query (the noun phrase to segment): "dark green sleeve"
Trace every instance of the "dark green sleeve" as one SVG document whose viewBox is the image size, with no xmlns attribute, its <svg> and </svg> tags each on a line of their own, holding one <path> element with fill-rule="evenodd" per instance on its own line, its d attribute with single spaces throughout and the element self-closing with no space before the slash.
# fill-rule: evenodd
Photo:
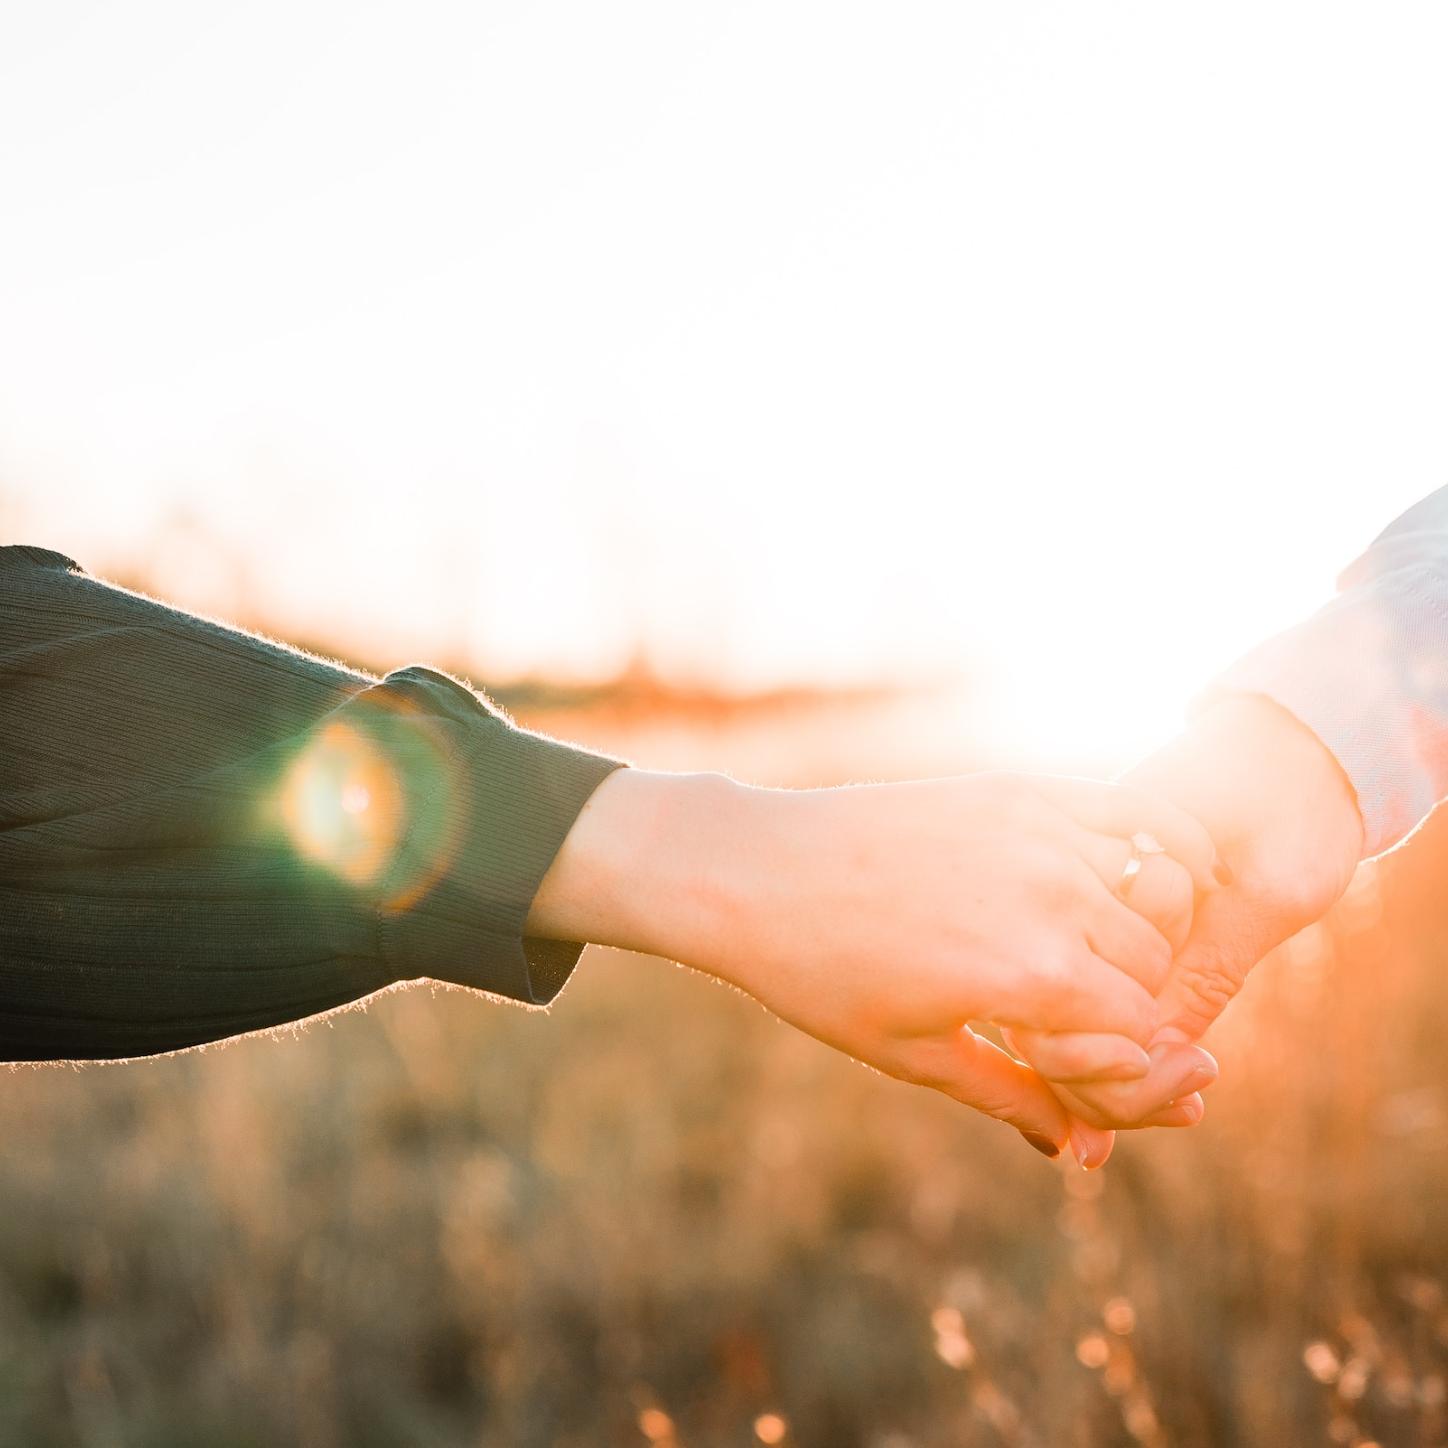
<svg viewBox="0 0 1448 1448">
<path fill-rule="evenodd" d="M 524 937 L 523 924 L 538 885 L 586 799 L 618 762 L 521 730 L 481 695 L 440 672 L 413 666 L 380 680 L 187 614 L 86 576 L 66 557 L 35 548 L 0 547 L 0 1060 L 109 1059 L 167 1051 L 294 1020 L 355 1000 L 399 980 L 429 977 L 540 1005 L 558 994 L 582 947 Z"/>
</svg>

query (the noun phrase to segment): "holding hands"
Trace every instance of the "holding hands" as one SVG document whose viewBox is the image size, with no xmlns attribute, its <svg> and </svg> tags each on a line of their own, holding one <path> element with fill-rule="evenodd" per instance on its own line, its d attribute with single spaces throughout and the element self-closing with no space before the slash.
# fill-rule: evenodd
<svg viewBox="0 0 1448 1448">
<path fill-rule="evenodd" d="M 1164 1022 L 1158 998 L 1191 925 L 1195 899 L 1217 889 L 1215 848 L 1203 825 L 1176 804 L 1124 785 L 1042 776 L 985 774 L 933 781 L 801 791 L 757 789 L 714 775 L 674 776 L 627 770 L 606 779 L 580 817 L 534 902 L 529 931 L 598 941 L 682 961 L 739 987 L 805 1032 L 891 1075 L 936 1089 L 1019 1128 L 1040 1149 L 1054 1155 L 1068 1143 L 1087 1166 L 1105 1161 L 1114 1124 L 1188 1124 L 1192 1095 L 1217 1074 L 1210 1056 L 1186 1043 L 1147 1051 Z M 1009 1031 L 1029 1066 L 972 1029 L 970 1022 L 988 1022 Z M 1164 852 L 1141 856 L 1130 841 L 1143 832 L 1161 843 Z M 1141 861 L 1127 902 L 1117 893 L 1133 859 Z M 1071 1095 L 1080 1082 L 1102 1095 L 1095 1106 Z"/>
<path fill-rule="evenodd" d="M 680 961 L 737 986 L 802 1030 L 890 1075 L 933 1088 L 1018 1128 L 1036 1148 L 1054 1156 L 1068 1144 L 1085 1167 L 1105 1162 L 1117 1128 L 1194 1125 L 1217 1064 L 1194 1043 L 1265 953 L 1326 910 L 1345 889 L 1361 852 L 1363 829 L 1351 787 L 1320 740 L 1268 699 L 1242 694 L 1211 707 L 1175 742 L 1136 768 L 1129 784 L 996 773 L 896 784 L 797 791 L 752 788 L 720 776 L 616 771 L 593 795 L 539 891 L 527 926 L 532 934 L 589 939 Z M 972 1028 L 972 1022 L 998 1026 L 1007 1050 Z"/>
<path fill-rule="evenodd" d="M 1109 1152 L 1110 1138 L 1073 1123 L 1045 1081 L 1142 1082 L 1136 1098 L 1162 1104 L 1192 1092 L 1216 1073 L 1207 1053 L 1181 1046 L 1154 1063 L 1145 1050 L 1162 1022 L 1155 997 L 1168 979 L 1175 935 L 1188 929 L 1195 892 L 1213 887 L 1214 848 L 1205 831 L 1185 812 L 1130 788 L 1082 780 L 985 774 L 958 779 L 798 793 L 755 791 L 750 802 L 768 822 L 750 853 L 758 872 L 732 916 L 751 925 L 720 932 L 722 948 L 704 967 L 746 989 L 787 1021 L 889 1074 L 930 1087 L 1018 1127 L 1040 1149 L 1054 1155 L 1070 1137 L 1077 1156 L 1094 1165 Z M 1124 835 L 1151 832 L 1171 850 L 1147 860 L 1130 906 L 1113 891 L 1134 851 Z M 1032 1071 L 966 1024 L 975 1021 L 1029 1032 L 1040 1046 Z M 1136 891 L 1156 909 L 1152 920 L 1139 911 Z"/>
<path fill-rule="evenodd" d="M 1235 996 L 1253 966 L 1279 944 L 1326 913 L 1346 888 L 1362 855 L 1364 830 L 1354 791 L 1335 759 L 1315 734 L 1263 695 L 1229 695 L 1198 716 L 1185 733 L 1131 771 L 1130 781 L 1189 811 L 1209 829 L 1228 867 L 1230 883 L 1201 897 L 1187 935 L 1173 940 L 1177 955 L 1158 1002 L 1163 1025 L 1152 1055 L 1165 1056 L 1196 1040 Z M 1071 1086 L 1057 1077 L 1057 1094 L 1074 1116 L 1102 1128 L 1159 1124 L 1150 1114 L 1161 1099 L 1140 1086 L 1124 1088 L 1104 1080 Z M 1022 1038 L 1016 1043 L 1024 1056 L 1050 1074 L 1038 1038 Z"/>
</svg>

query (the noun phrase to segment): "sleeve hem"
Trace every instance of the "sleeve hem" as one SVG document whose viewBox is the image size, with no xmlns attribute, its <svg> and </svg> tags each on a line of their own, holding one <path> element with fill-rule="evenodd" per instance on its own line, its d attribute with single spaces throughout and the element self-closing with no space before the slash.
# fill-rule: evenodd
<svg viewBox="0 0 1448 1448">
<path fill-rule="evenodd" d="M 1402 570 L 1353 589 L 1302 623 L 1258 647 L 1227 670 L 1193 706 L 1203 708 L 1227 693 L 1261 694 L 1281 706 L 1315 734 L 1338 762 L 1354 791 L 1364 825 L 1364 859 L 1382 854 L 1404 840 L 1436 806 L 1448 777 L 1448 738 L 1423 695 L 1442 686 L 1442 642 L 1448 623 L 1417 568 Z"/>
<path fill-rule="evenodd" d="M 373 691 L 399 701 L 428 739 L 426 776 L 378 904 L 383 957 L 399 979 L 430 978 L 501 995 L 529 1005 L 546 1005 L 558 996 L 581 955 L 583 943 L 526 937 L 523 929 L 537 889 L 590 795 L 623 761 L 584 750 L 520 728 L 463 685 L 431 670 L 410 669 L 391 675 Z"/>
</svg>

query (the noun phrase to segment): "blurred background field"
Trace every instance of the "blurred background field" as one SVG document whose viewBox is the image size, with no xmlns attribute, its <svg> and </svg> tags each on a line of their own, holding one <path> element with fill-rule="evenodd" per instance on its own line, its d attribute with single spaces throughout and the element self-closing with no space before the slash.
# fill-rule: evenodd
<svg viewBox="0 0 1448 1448">
<path fill-rule="evenodd" d="M 0 1443 L 95 1448 L 433 1448 L 794 1444 L 815 1448 L 1420 1445 L 1448 1443 L 1448 1115 L 1441 887 L 1448 847 L 1434 829 L 1409 852 L 1365 873 L 1337 911 L 1265 965 L 1213 1040 L 1225 1068 L 1200 1129 L 1124 1138 L 1104 1173 L 1046 1164 L 1011 1132 L 938 1098 L 878 1077 L 775 1022 L 751 1002 L 667 963 L 591 949 L 552 1014 L 529 1013 L 461 992 L 412 987 L 290 1035 L 128 1066 L 14 1071 L 0 1097 Z M 661 765 L 728 767 L 782 783 L 894 777 L 952 767 L 943 741 L 914 754 L 884 741 L 929 738 L 929 699 L 731 699 L 631 681 L 570 707 L 555 696 L 535 720 Z"/>
</svg>

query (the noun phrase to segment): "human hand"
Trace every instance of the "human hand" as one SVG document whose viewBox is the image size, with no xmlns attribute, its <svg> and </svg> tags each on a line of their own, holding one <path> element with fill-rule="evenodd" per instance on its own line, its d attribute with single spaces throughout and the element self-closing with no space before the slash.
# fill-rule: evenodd
<svg viewBox="0 0 1448 1448">
<path fill-rule="evenodd" d="M 1158 1042 L 1149 1047 L 1150 1070 L 1135 1079 L 1109 1083 L 1091 1081 L 1070 1058 L 1066 1040 L 1051 1033 L 1013 1028 L 1003 1033 L 1007 1046 L 1045 1078 L 1072 1116 L 1070 1138 L 1072 1151 L 1083 1168 L 1094 1169 L 1110 1158 L 1116 1129 L 1146 1125 L 1187 1126 L 1200 1120 L 1205 1106 L 1199 1093 L 1217 1077 L 1218 1065 L 1209 1053 L 1193 1045 Z M 1189 937 L 1200 892 L 1187 872 L 1166 853 L 1145 855 L 1128 897 L 1130 905 L 1159 929 L 1176 953 L 1183 949 Z"/>
<path fill-rule="evenodd" d="M 1203 897 L 1159 1000 L 1163 1026 L 1152 1049 L 1154 1072 L 1137 1082 L 1063 1085 L 1057 1092 L 1073 1114 L 1097 1127 L 1190 1124 L 1201 1117 L 1201 1102 L 1171 1096 L 1182 1088 L 1172 1072 L 1187 1061 L 1182 1043 L 1196 1040 L 1238 992 L 1252 966 L 1276 946 L 1325 913 L 1347 887 L 1361 854 L 1364 832 L 1352 788 L 1331 754 L 1310 730 L 1264 696 L 1233 694 L 1204 711 L 1179 738 L 1132 770 L 1127 778 L 1138 788 L 1159 793 L 1203 821 L 1231 871 L 1232 883 Z M 1049 1074 L 1054 1066 L 1036 1038 L 1020 1037 L 1016 1044 L 1027 1059 Z"/>
<path fill-rule="evenodd" d="M 1145 1048 L 1160 1023 L 1155 999 L 1172 961 L 1169 940 L 1113 893 L 1137 830 L 1153 833 L 1185 866 L 1183 892 L 1210 885 L 1214 848 L 1200 824 L 1171 804 L 1123 786 L 1076 780 L 991 774 L 913 783 L 807 791 L 754 790 L 714 776 L 669 776 L 622 770 L 600 785 L 541 889 L 529 930 L 598 940 L 677 959 L 739 986 L 800 1029 L 893 1076 L 930 1086 L 1014 1125 L 1053 1155 L 1071 1130 L 1065 1109 L 1037 1074 L 968 1027 L 972 1020 L 1052 1032 L 1057 1067 L 1091 1079 L 1124 1081 L 1150 1074 Z"/>
<path fill-rule="evenodd" d="M 1299 930 L 1322 917 L 1346 890 L 1361 858 L 1364 833 L 1355 793 L 1332 754 L 1308 728 L 1263 695 L 1229 696 L 1201 715 L 1181 737 L 1131 771 L 1129 779 L 1189 809 L 1208 826 L 1234 878 L 1231 885 L 1204 900 L 1162 995 L 1163 1034 L 1173 1039 L 1196 1040 L 1225 1008 L 1258 960 Z"/>
</svg>

